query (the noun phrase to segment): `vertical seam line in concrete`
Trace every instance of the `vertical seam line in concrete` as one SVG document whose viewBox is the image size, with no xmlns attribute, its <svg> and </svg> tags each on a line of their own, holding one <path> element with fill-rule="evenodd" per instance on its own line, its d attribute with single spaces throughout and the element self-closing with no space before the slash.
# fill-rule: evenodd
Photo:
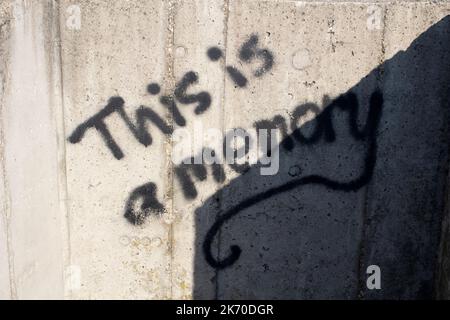
<svg viewBox="0 0 450 320">
<path fill-rule="evenodd" d="M 59 202 L 60 208 L 64 214 L 63 231 L 62 231 L 64 239 L 63 252 L 63 282 L 64 296 L 66 299 L 65 269 L 67 266 L 72 264 L 70 225 L 70 216 L 68 202 L 67 159 L 65 136 L 66 131 L 65 124 L 64 86 L 62 48 L 61 12 L 61 0 L 55 0 L 56 5 L 53 10 L 55 11 L 53 25 L 56 30 L 56 69 L 58 73 L 56 81 L 59 82 L 59 102 L 57 107 L 59 107 L 55 118 L 58 137 L 57 139 L 58 157 L 58 180 Z M 71 297 L 72 292 L 70 291 L 68 298 Z"/>
<path fill-rule="evenodd" d="M 222 64 L 222 69 L 225 70 L 227 62 L 228 35 L 229 12 L 230 0 L 224 0 L 223 4 L 224 20 L 223 32 L 224 48 L 224 58 Z M 222 80 L 222 95 L 220 104 L 222 109 L 220 114 L 221 118 L 222 133 L 224 134 L 226 129 L 225 126 L 225 109 L 226 87 L 226 73 L 224 70 Z M 218 192 L 218 207 L 219 209 L 216 218 L 217 219 L 221 213 L 223 206 L 223 190 L 224 189 L 220 188 Z M 215 268 L 215 299 L 218 300 L 219 296 L 219 284 L 220 286 L 219 277 L 219 270 Z M 219 229 L 217 237 L 218 241 L 217 253 L 218 261 L 220 257 L 221 239 L 221 229 Z M 221 187 L 225 184 L 225 180 L 226 179 L 222 179 L 224 182 L 221 183 Z"/>
<path fill-rule="evenodd" d="M 4 202 L 3 207 L 4 213 L 2 218 L 4 218 L 6 235 L 8 260 L 9 283 L 10 289 L 10 298 L 14 300 L 18 299 L 17 294 L 17 288 L 15 279 L 14 256 L 14 252 L 12 249 L 11 215 L 10 207 L 11 197 L 8 186 L 9 186 L 6 170 L 6 142 L 4 130 L 4 119 L 3 114 L 6 104 L 6 96 L 10 91 L 6 83 L 12 81 L 12 75 L 7 71 L 4 80 L 5 85 L 2 91 L 0 114 L 0 123 L 1 121 L 0 134 L 1 169 L 3 178 Z M 14 39 L 12 35 L 14 26 L 12 22 L 9 31 L 10 40 L 9 41 L 7 54 L 9 58 L 11 57 Z M 5 64 L 5 71 L 9 64 L 10 58 L 6 60 L 9 62 Z M 14 5 L 18 5 L 15 2 L 10 10 L 14 10 Z M 10 21 L 16 21 L 14 17 Z"/>
<path fill-rule="evenodd" d="M 1 166 L 3 181 L 4 199 L 2 219 L 4 219 L 5 225 L 6 237 L 7 243 L 6 243 L 8 259 L 9 280 L 10 294 L 10 298 L 13 300 L 17 299 L 17 292 L 15 280 L 14 260 L 13 255 L 12 244 L 11 219 L 10 205 L 11 201 L 6 173 L 6 168 L 5 163 L 6 155 L 4 134 L 3 125 L 3 112 L 1 112 L 0 117 L 2 124 L 0 132 L 1 158 Z M 2 97 L 2 106 L 6 105 L 3 103 L 4 99 Z"/>
<path fill-rule="evenodd" d="M 372 178 L 369 182 L 364 189 L 364 206 L 362 212 L 362 225 L 361 230 L 360 243 L 358 251 L 358 258 L 357 275 L 358 279 L 357 292 L 357 299 L 364 300 L 364 287 L 365 279 L 363 276 L 366 253 L 366 247 L 365 243 L 367 235 L 368 224 L 370 220 L 369 218 L 370 196 L 369 197 L 373 176 Z M 384 68 L 383 64 L 386 58 L 385 38 L 386 32 L 386 20 L 389 3 L 385 3 L 387 4 L 383 4 L 383 18 L 382 31 L 380 45 L 380 55 L 378 63 L 377 86 L 382 91 L 384 79 Z"/>
<path fill-rule="evenodd" d="M 3 59 L 3 74 L 0 74 L 0 174 L 2 178 L 2 185 L 3 197 L 4 201 L 2 207 L 3 210 L 0 213 L 0 219 L 2 219 L 6 238 L 6 251 L 8 267 L 8 276 L 9 288 L 10 300 L 12 297 L 10 267 L 8 259 L 9 259 L 9 251 L 8 236 L 7 219 L 6 214 L 7 210 L 6 199 L 7 199 L 5 166 L 4 159 L 5 161 L 4 152 L 4 138 L 3 111 L 5 104 L 5 100 L 6 76 L 8 73 L 6 69 L 8 64 L 6 63 L 7 59 Z M 8 21 L 6 18 L 4 23 L 0 24 L 0 36 L 3 27 L 7 25 Z M 6 57 L 9 53 L 9 49 L 5 55 Z"/>
<path fill-rule="evenodd" d="M 3 196 L 4 200 L 2 213 L 1 218 L 4 222 L 4 225 L 6 237 L 7 260 L 9 273 L 9 281 L 10 299 L 16 299 L 16 293 L 14 279 L 14 271 L 11 246 L 10 216 L 9 210 L 10 197 L 8 190 L 8 185 L 6 173 L 5 158 L 6 160 L 5 153 L 6 155 L 5 146 L 4 129 L 3 112 L 5 105 L 5 90 L 6 86 L 2 82 L 3 89 L 0 91 L 2 92 L 0 114 L 0 153 L 1 171 L 1 175 L 3 179 Z M 6 77 L 4 81 L 6 84 Z M 6 63 L 5 66 L 6 69 Z"/>
<path fill-rule="evenodd" d="M 169 263 L 169 281 L 170 285 L 169 290 L 169 297 L 173 299 L 173 268 L 174 252 L 173 248 L 174 244 L 173 209 L 173 190 L 174 186 L 172 160 L 172 138 L 169 134 L 166 139 L 165 149 L 166 157 L 166 175 L 167 183 L 165 184 L 164 197 L 164 202 L 166 206 L 166 210 L 165 215 L 169 215 L 168 245 Z M 167 35 L 165 41 L 165 59 L 164 82 L 164 88 L 172 93 L 175 85 L 174 74 L 174 59 L 173 50 L 174 46 L 175 18 L 175 7 L 177 0 L 169 0 L 165 2 L 167 5 Z M 174 125 L 173 115 L 171 114 L 170 109 L 167 109 L 166 116 L 171 127 L 175 126 Z"/>
</svg>

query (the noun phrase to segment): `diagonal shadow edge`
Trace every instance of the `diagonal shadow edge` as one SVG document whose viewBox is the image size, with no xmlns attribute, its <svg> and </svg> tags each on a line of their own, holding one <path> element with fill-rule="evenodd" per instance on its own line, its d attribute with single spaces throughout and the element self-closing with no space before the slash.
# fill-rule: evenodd
<svg viewBox="0 0 450 320">
<path fill-rule="evenodd" d="M 244 209 L 248 208 L 263 200 L 276 195 L 285 191 L 310 184 L 321 185 L 332 190 L 357 191 L 366 184 L 363 183 L 370 180 L 373 174 L 375 166 L 375 160 L 377 152 L 377 132 L 376 128 L 380 120 L 383 106 L 383 97 L 378 89 L 371 97 L 371 112 L 374 111 L 372 121 L 375 125 L 375 129 L 366 137 L 369 142 L 369 147 L 365 159 L 365 168 L 362 175 L 357 178 L 347 182 L 328 179 L 318 175 L 314 175 L 303 177 L 285 184 L 265 191 L 255 195 L 239 203 L 231 208 L 219 214 L 217 219 L 207 232 L 201 249 L 204 259 L 214 268 L 218 270 L 231 266 L 239 257 L 241 253 L 241 249 L 236 245 L 230 246 L 226 258 L 219 260 L 214 257 L 211 246 L 214 239 L 222 226 Z M 382 73 L 387 65 L 395 65 L 400 60 L 409 52 L 418 48 L 422 50 L 423 43 L 427 43 L 434 40 L 446 41 L 443 36 L 448 40 L 449 24 L 450 18 L 447 16 L 429 28 L 416 38 L 405 51 L 400 51 L 391 58 L 387 60 L 373 70 L 345 93 L 335 100 L 324 110 L 338 106 L 340 101 L 351 95 L 353 91 L 357 91 L 361 87 L 367 86 L 367 79 L 375 77 L 379 86 L 384 84 L 383 74 Z"/>
</svg>

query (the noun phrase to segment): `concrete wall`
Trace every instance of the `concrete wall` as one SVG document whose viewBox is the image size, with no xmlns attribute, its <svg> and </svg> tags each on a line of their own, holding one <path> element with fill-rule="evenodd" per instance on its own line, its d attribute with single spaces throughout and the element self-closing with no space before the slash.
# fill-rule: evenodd
<svg viewBox="0 0 450 320">
<path fill-rule="evenodd" d="M 56 1 L 7 0 L 0 3 L 0 148 L 1 154 L 0 299 L 46 298 L 89 299 L 294 298 L 387 299 L 448 298 L 448 227 L 447 192 L 450 65 L 450 5 L 447 1 L 419 2 L 358 1 L 162 0 L 143 1 L 69 0 Z M 177 143 L 172 130 L 182 127 L 194 137 L 201 126 L 216 129 L 278 127 L 279 171 L 274 175 L 261 175 L 261 165 L 177 165 L 172 162 Z M 381 290 L 368 290 L 366 269 L 373 264 L 381 269 Z M 221 148 L 206 140 L 192 149 L 194 156 L 206 147 Z"/>
<path fill-rule="evenodd" d="M 441 245 L 440 247 L 439 258 L 438 271 L 436 279 L 436 295 L 438 299 L 449 299 L 450 295 L 450 250 L 449 246 L 450 236 L 450 225 L 449 202 L 447 197 L 446 201 L 445 214 L 442 225 Z M 447 195 L 449 194 L 447 191 Z"/>
</svg>

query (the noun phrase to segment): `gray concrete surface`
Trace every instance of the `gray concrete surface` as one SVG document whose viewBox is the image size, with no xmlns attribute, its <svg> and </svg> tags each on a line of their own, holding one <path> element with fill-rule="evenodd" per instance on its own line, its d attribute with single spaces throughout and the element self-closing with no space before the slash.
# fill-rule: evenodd
<svg viewBox="0 0 450 320">
<path fill-rule="evenodd" d="M 2 295 L 23 299 L 40 298 L 57 298 L 63 295 L 63 258 L 61 231 L 62 218 L 59 204 L 58 179 L 58 141 L 55 123 L 55 110 L 60 109 L 60 95 L 55 84 L 60 80 L 57 76 L 60 67 L 55 40 L 57 28 L 54 23 L 55 8 L 49 3 L 38 4 L 31 2 L 2 2 L 2 11 L 6 12 L 2 19 L 2 35 L 4 51 L 2 73 L 3 84 L 2 97 L 2 190 L 2 238 L 8 240 L 2 244 Z"/>
<path fill-rule="evenodd" d="M 118 299 L 267 298 L 386 299 L 449 298 L 448 172 L 450 5 L 447 1 L 350 1 L 172 0 L 168 1 L 44 0 L 7 0 L 0 3 L 0 148 L 1 154 L 0 299 Z M 259 164 L 244 168 L 233 166 L 176 165 L 171 160 L 176 142 L 171 131 L 183 127 L 194 136 L 198 125 L 221 130 L 269 125 L 274 118 L 279 123 L 280 171 L 274 176 L 261 176 Z M 381 268 L 381 290 L 368 290 L 366 269 L 372 264 Z M 213 264 L 229 256 L 232 244 L 243 250 L 237 260 L 223 268 Z M 383 99 L 382 110 L 372 115 L 370 100 L 379 92 Z M 230 76 L 230 66 L 248 79 L 243 88 Z M 206 53 L 213 46 L 221 50 L 223 56 L 215 62 Z M 359 103 L 355 119 L 347 108 L 354 107 L 352 92 Z M 213 143 L 194 146 L 194 155 Z M 189 82 L 186 95 L 182 93 L 182 78 Z M 372 130 L 362 130 L 366 121 L 374 121 Z M 176 103 L 181 116 L 170 111 L 171 103 Z M 206 110 L 195 109 L 203 103 Z"/>
</svg>

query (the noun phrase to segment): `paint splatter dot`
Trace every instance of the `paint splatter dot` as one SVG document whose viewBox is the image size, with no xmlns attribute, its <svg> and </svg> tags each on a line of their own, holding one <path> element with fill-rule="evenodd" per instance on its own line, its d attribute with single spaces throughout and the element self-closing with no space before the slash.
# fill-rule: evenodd
<svg viewBox="0 0 450 320">
<path fill-rule="evenodd" d="M 160 93 L 161 88 L 160 87 L 157 83 L 152 83 L 147 86 L 147 89 L 148 93 L 153 94 L 151 95 L 156 95 Z"/>
<path fill-rule="evenodd" d="M 210 47 L 212 48 L 208 49 L 207 54 L 210 59 L 210 60 L 215 61 L 219 60 L 222 56 L 222 50 L 220 48 L 216 47 Z"/>
</svg>

